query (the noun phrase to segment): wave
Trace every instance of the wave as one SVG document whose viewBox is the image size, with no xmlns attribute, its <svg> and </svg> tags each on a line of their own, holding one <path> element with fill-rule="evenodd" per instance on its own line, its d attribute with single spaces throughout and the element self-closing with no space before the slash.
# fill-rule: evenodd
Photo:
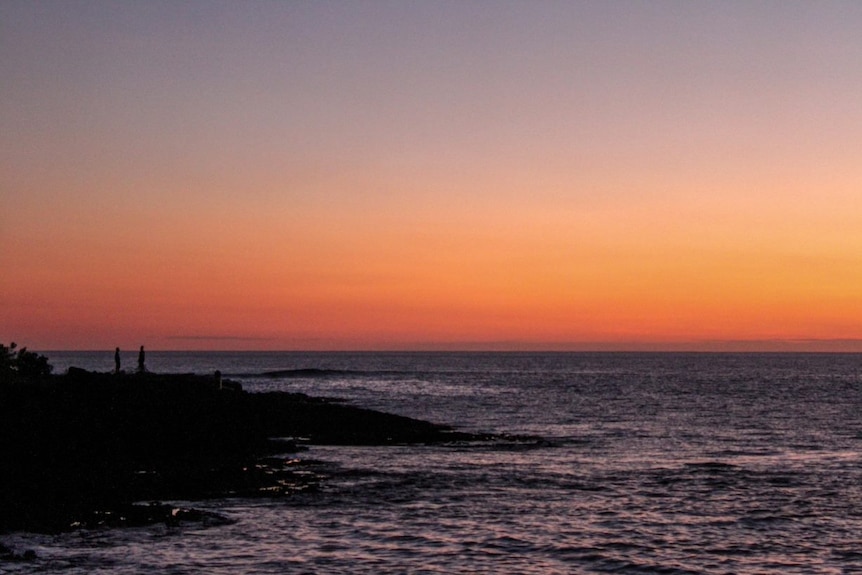
<svg viewBox="0 0 862 575">
<path fill-rule="evenodd" d="M 291 379 L 292 378 L 315 379 L 320 379 L 336 377 L 350 377 L 354 378 L 396 376 L 403 376 L 406 374 L 417 375 L 417 372 L 394 371 L 377 371 L 355 370 L 308 368 L 294 368 L 288 369 L 272 370 L 261 372 L 227 374 L 228 376 L 244 378 Z"/>
<path fill-rule="evenodd" d="M 245 378 L 249 379 L 254 378 L 281 379 L 300 378 L 318 378 L 341 377 L 349 376 L 354 377 L 369 376 L 369 372 L 346 370 L 329 369 L 307 368 L 301 368 L 297 369 L 293 369 L 275 370 L 262 372 L 240 373 L 235 373 L 225 374 L 229 377 Z"/>
</svg>

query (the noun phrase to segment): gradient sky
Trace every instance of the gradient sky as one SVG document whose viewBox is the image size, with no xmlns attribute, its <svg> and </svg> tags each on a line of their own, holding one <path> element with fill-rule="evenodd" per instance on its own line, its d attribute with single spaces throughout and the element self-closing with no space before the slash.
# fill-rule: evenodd
<svg viewBox="0 0 862 575">
<path fill-rule="evenodd" d="M 142 343 L 153 349 L 862 349 L 862 3 L 773 1 L 419 2 L 48 2 L 3 0 L 0 14 L 0 339 L 43 350 L 135 348 Z"/>
</svg>

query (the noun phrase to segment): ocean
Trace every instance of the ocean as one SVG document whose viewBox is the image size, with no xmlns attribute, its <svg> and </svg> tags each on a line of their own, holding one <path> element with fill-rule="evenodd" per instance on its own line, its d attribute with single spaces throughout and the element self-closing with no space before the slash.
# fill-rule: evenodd
<svg viewBox="0 0 862 575">
<path fill-rule="evenodd" d="M 296 456 L 324 478 L 320 490 L 274 499 L 232 499 L 173 503 L 215 512 L 232 520 L 228 523 L 84 530 L 50 536 L 20 533 L 0 536 L 0 541 L 16 550 L 33 549 L 38 558 L 31 562 L 0 563 L 0 573 L 210 573 L 214 574 L 351 573 L 558 573 L 765 574 L 862 573 L 862 354 L 440 353 L 192 353 L 148 351 L 147 366 L 151 371 L 211 373 L 218 369 L 249 391 L 280 390 L 343 398 L 354 404 L 446 424 L 459 430 L 499 435 L 488 441 L 436 446 L 312 447 Z M 113 352 L 47 352 L 58 373 L 72 365 L 106 372 L 113 368 Z M 292 377 L 261 377 L 265 371 L 315 369 Z M 136 350 L 123 356 L 124 367 L 135 366 Z"/>
</svg>

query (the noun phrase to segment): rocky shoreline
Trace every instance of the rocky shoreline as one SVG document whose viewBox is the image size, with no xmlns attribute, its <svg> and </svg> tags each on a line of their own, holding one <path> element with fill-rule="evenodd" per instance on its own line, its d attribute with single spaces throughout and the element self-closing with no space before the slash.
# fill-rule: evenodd
<svg viewBox="0 0 862 575">
<path fill-rule="evenodd" d="M 0 384 L 0 452 L 4 461 L 0 471 L 0 533 L 14 531 L 56 532 L 83 527 L 133 525 L 184 520 L 215 520 L 193 510 L 175 508 L 158 502 L 237 496 L 278 496 L 316 488 L 320 475 L 310 473 L 297 453 L 307 445 L 345 445 L 430 444 L 473 440 L 477 437 L 428 422 L 347 405 L 339 401 L 293 393 L 247 393 L 235 382 L 221 382 L 217 377 L 188 374 L 109 374 L 71 368 L 68 373 L 32 381 Z"/>
</svg>

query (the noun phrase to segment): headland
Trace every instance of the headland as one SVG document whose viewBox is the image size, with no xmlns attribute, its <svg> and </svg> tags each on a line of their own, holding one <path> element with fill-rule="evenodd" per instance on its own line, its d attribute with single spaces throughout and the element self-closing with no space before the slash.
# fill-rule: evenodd
<svg viewBox="0 0 862 575">
<path fill-rule="evenodd" d="M 81 527 L 127 525 L 184 519 L 218 520 L 188 509 L 177 509 L 161 502 L 236 496 L 282 496 L 316 487 L 317 475 L 298 471 L 302 460 L 294 455 L 309 445 L 375 445 L 460 442 L 477 437 L 428 422 L 348 405 L 336 400 L 284 392 L 248 393 L 236 382 L 222 381 L 214 375 L 142 373 L 101 373 L 72 368 L 65 374 L 44 376 L 35 380 L 0 382 L 0 532 L 20 530 L 54 532 Z"/>
</svg>

